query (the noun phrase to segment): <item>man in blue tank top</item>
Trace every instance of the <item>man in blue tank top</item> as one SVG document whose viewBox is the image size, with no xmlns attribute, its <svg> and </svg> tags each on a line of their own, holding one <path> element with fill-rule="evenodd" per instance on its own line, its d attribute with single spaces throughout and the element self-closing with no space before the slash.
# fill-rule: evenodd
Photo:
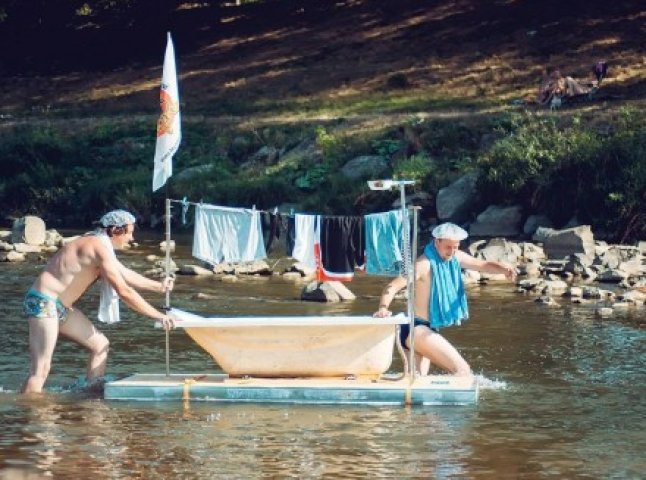
<svg viewBox="0 0 646 480">
<path fill-rule="evenodd" d="M 433 240 L 426 246 L 422 255 L 417 258 L 415 265 L 415 302 L 414 306 L 415 346 L 417 368 L 423 375 L 427 373 L 431 363 L 455 375 L 464 376 L 472 375 L 470 367 L 455 348 L 438 332 L 440 328 L 461 324 L 469 315 L 467 302 L 461 269 L 470 269 L 493 274 L 504 274 L 509 281 L 515 280 L 517 273 L 516 268 L 499 262 L 480 260 L 458 249 L 459 245 L 468 235 L 465 230 L 452 223 L 443 223 L 432 230 Z M 399 276 L 389 283 L 382 292 L 378 310 L 373 316 L 384 317 L 392 315 L 389 307 L 397 292 L 406 287 L 407 281 L 404 276 Z M 400 336 L 402 345 L 408 349 L 410 333 L 408 325 L 401 325 Z"/>
</svg>

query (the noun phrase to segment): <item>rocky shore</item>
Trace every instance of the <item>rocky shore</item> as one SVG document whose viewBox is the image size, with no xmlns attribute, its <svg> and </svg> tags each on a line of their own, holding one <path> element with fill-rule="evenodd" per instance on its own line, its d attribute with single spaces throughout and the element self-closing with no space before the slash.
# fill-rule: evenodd
<svg viewBox="0 0 646 480">
<path fill-rule="evenodd" d="M 540 226 L 529 241 L 516 242 L 502 237 L 476 240 L 465 246 L 466 250 L 477 258 L 508 263 L 517 266 L 520 275 L 515 287 L 520 294 L 536 295 L 536 301 L 547 306 L 556 306 L 561 302 L 590 303 L 599 316 L 610 316 L 615 309 L 643 307 L 646 303 L 646 241 L 641 241 L 636 245 L 614 245 L 601 241 L 596 241 L 589 226 L 583 225 L 560 230 Z M 171 260 L 171 272 L 180 275 L 212 276 L 222 282 L 236 282 L 242 275 L 280 275 L 285 278 L 304 283 L 301 298 L 306 301 L 334 302 L 353 299 L 354 295 L 345 285 L 338 282 L 317 282 L 314 272 L 288 257 L 273 260 L 238 263 L 223 263 L 213 267 L 199 263 L 178 265 Z M 21 262 L 36 258 L 43 260 L 73 238 L 65 238 L 53 229 L 47 229 L 43 220 L 32 215 L 15 220 L 12 230 L 0 231 L 0 262 Z M 160 247 L 161 254 L 146 257 L 151 267 L 144 273 L 149 276 L 165 275 L 165 258 L 166 242 L 161 242 Z M 492 282 L 505 280 L 502 276 L 486 275 L 466 270 L 464 277 L 466 283 L 483 285 Z M 174 251 L 174 242 L 168 247 Z"/>
</svg>

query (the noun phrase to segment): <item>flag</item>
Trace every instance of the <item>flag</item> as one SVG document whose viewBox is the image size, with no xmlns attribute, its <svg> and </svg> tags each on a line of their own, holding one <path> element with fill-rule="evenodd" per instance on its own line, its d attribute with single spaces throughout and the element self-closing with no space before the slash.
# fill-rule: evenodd
<svg viewBox="0 0 646 480">
<path fill-rule="evenodd" d="M 154 160 L 154 168 L 152 188 L 153 192 L 163 186 L 172 174 L 172 158 L 179 146 L 181 139 L 181 133 L 178 91 L 174 49 L 170 33 L 168 33 L 167 44 L 164 61 L 160 95 L 160 103 L 161 111 L 157 126 L 157 136 Z"/>
</svg>

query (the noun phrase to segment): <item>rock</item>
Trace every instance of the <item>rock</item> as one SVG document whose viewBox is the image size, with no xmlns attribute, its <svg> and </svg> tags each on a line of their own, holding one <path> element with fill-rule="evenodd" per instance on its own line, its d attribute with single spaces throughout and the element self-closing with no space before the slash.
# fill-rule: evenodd
<svg viewBox="0 0 646 480">
<path fill-rule="evenodd" d="M 582 288 L 582 294 L 583 298 L 590 299 L 597 299 L 601 298 L 601 294 L 598 287 L 594 287 L 586 286 Z"/>
<path fill-rule="evenodd" d="M 517 282 L 518 285 L 525 290 L 535 290 L 544 285 L 544 282 L 539 279 L 533 278 L 531 279 L 524 279 Z"/>
<path fill-rule="evenodd" d="M 282 274 L 282 277 L 288 280 L 294 281 L 298 281 L 303 279 L 303 277 L 300 273 L 296 272 L 286 272 Z"/>
<path fill-rule="evenodd" d="M 325 282 L 314 281 L 305 286 L 301 293 L 301 300 L 323 302 L 336 303 L 340 301 L 340 298 L 338 294 L 330 285 Z"/>
<path fill-rule="evenodd" d="M 552 227 L 553 225 L 551 221 L 547 216 L 543 215 L 530 215 L 526 220 L 523 227 L 523 233 L 528 236 L 532 236 L 536 231 L 540 227 Z"/>
<path fill-rule="evenodd" d="M 643 305 L 646 301 L 646 293 L 636 289 L 622 293 L 619 297 L 620 300 L 628 302 L 635 305 Z"/>
<path fill-rule="evenodd" d="M 272 165 L 276 163 L 279 157 L 279 150 L 273 146 L 269 146 L 265 145 L 253 154 L 249 160 L 250 161 L 244 164 L 250 166 L 258 164 L 267 165 Z"/>
<path fill-rule="evenodd" d="M 593 258 L 584 254 L 580 253 L 569 255 L 567 263 L 563 266 L 563 270 L 570 273 L 574 275 L 582 276 L 586 271 L 586 267 L 592 266 Z"/>
<path fill-rule="evenodd" d="M 21 262 L 25 261 L 26 257 L 24 253 L 14 251 L 10 251 L 5 254 L 5 261 L 14 263 Z"/>
<path fill-rule="evenodd" d="M 12 232 L 12 243 L 25 243 L 39 246 L 44 244 L 46 237 L 46 230 L 45 223 L 41 218 L 34 216 L 25 216 L 14 221 Z"/>
<path fill-rule="evenodd" d="M 477 188 L 478 172 L 472 172 L 463 176 L 448 186 L 440 189 L 436 197 L 436 206 L 438 219 L 442 222 L 447 221 L 451 221 L 455 223 L 462 223 L 469 219 L 469 214 L 477 198 Z"/>
<path fill-rule="evenodd" d="M 546 257 L 545 253 L 542 247 L 528 242 L 523 242 L 519 244 L 521 251 L 521 256 L 525 259 L 531 261 L 537 261 L 544 260 Z"/>
<path fill-rule="evenodd" d="M 613 283 L 618 283 L 628 277 L 627 273 L 617 269 L 607 269 L 599 274 L 596 279 L 596 280 L 600 282 Z"/>
<path fill-rule="evenodd" d="M 559 306 L 559 305 L 552 297 L 548 296 L 540 296 L 534 301 L 537 303 L 548 306 Z"/>
<path fill-rule="evenodd" d="M 243 262 L 234 265 L 234 273 L 238 275 L 271 275 L 272 271 L 267 263 L 263 260 L 253 260 L 255 261 Z"/>
<path fill-rule="evenodd" d="M 580 287 L 572 286 L 567 289 L 566 296 L 574 298 L 581 297 L 583 297 L 583 289 Z"/>
<path fill-rule="evenodd" d="M 469 231 L 472 236 L 481 237 L 514 237 L 520 234 L 520 223 L 522 216 L 522 207 L 518 205 L 507 207 L 503 207 L 492 205 L 483 212 L 478 215 L 475 222 L 471 226 Z"/>
<path fill-rule="evenodd" d="M 523 263 L 518 266 L 519 275 L 528 277 L 533 278 L 540 276 L 540 265 L 536 262 L 529 262 L 527 263 Z"/>
<path fill-rule="evenodd" d="M 215 295 L 209 294 L 201 292 L 199 292 L 195 294 L 190 298 L 201 300 L 210 300 L 215 299 L 218 297 Z"/>
<path fill-rule="evenodd" d="M 388 164 L 385 158 L 381 156 L 369 155 L 356 157 L 346 163 L 341 169 L 341 173 L 346 177 L 350 179 L 356 179 L 372 177 L 377 177 L 388 169 Z"/>
<path fill-rule="evenodd" d="M 341 300 L 353 300 L 357 298 L 342 282 L 338 281 L 329 281 L 325 283 L 328 283 L 339 296 Z"/>
<path fill-rule="evenodd" d="M 568 288 L 567 283 L 561 280 L 547 280 L 543 289 L 543 293 L 549 293 L 553 294 L 554 293 L 565 292 Z"/>
<path fill-rule="evenodd" d="M 465 270 L 462 274 L 463 280 L 465 284 L 469 285 L 476 284 L 480 282 L 482 277 L 480 273 L 480 272 L 473 270 Z"/>
<path fill-rule="evenodd" d="M 508 241 L 502 238 L 495 238 L 490 240 L 487 246 L 477 251 L 475 256 L 486 261 L 502 262 L 512 265 L 516 264 L 521 254 L 521 250 L 520 246 L 513 242 Z"/>
<path fill-rule="evenodd" d="M 54 230 L 55 229 L 51 229 L 46 231 L 45 242 L 44 240 L 44 245 L 49 247 L 54 246 L 58 247 L 62 246 L 62 242 L 63 238 L 58 231 Z"/>
<path fill-rule="evenodd" d="M 604 317 L 608 317 L 612 315 L 613 313 L 613 309 L 609 307 L 598 307 L 595 309 L 595 313 L 597 316 Z"/>
<path fill-rule="evenodd" d="M 591 257 L 594 255 L 595 247 L 594 239 L 590 226 L 585 225 L 568 229 L 560 230 L 555 230 L 543 227 L 538 228 L 533 237 L 533 241 L 542 241 L 544 249 L 549 259 L 560 259 L 565 258 L 572 254 L 581 253 Z"/>
<path fill-rule="evenodd" d="M 178 271 L 177 273 L 183 275 L 207 276 L 213 275 L 213 271 L 207 269 L 196 265 L 183 265 Z"/>
<path fill-rule="evenodd" d="M 303 277 L 308 277 L 312 276 L 316 273 L 316 269 L 310 267 L 306 265 L 301 262 L 296 262 L 285 269 L 285 272 L 295 272 L 299 273 Z"/>
<path fill-rule="evenodd" d="M 223 283 L 235 283 L 239 281 L 238 277 L 234 275 L 228 274 L 227 275 L 223 275 L 220 279 Z"/>
<path fill-rule="evenodd" d="M 23 253 L 41 253 L 43 248 L 39 245 L 32 245 L 25 243 L 14 243 L 13 247 L 16 252 Z"/>
</svg>

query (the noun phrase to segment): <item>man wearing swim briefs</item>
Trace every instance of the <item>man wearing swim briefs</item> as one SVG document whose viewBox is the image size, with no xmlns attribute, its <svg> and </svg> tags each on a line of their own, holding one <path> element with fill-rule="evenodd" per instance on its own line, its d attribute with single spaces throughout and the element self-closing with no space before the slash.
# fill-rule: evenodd
<svg viewBox="0 0 646 480">
<path fill-rule="evenodd" d="M 114 255 L 114 250 L 120 250 L 133 240 L 135 216 L 123 210 L 114 210 L 102 216 L 96 231 L 82 236 L 66 244 L 53 256 L 27 292 L 23 306 L 29 323 L 30 374 L 23 387 L 23 393 L 36 393 L 41 392 L 49 372 L 53 354 L 59 333 L 77 343 L 89 351 L 87 375 L 88 384 L 103 376 L 105 372 L 108 354 L 109 341 L 74 304 L 99 277 L 122 300 L 130 307 L 141 314 L 161 322 L 165 329 L 174 328 L 174 319 L 150 305 L 135 289 L 141 289 L 162 293 L 173 290 L 173 279 L 169 277 L 160 282 L 145 277 L 124 266 Z"/>
<path fill-rule="evenodd" d="M 429 362 L 455 375 L 462 376 L 471 376 L 472 372 L 468 364 L 459 353 L 439 332 L 440 328 L 459 324 L 468 318 L 468 310 L 461 269 L 470 269 L 493 274 L 504 274 L 509 281 L 515 280 L 517 273 L 516 268 L 499 262 L 480 260 L 458 249 L 460 242 L 468 236 L 467 232 L 458 226 L 451 223 L 443 223 L 432 230 L 433 239 L 425 248 L 423 254 L 417 258 L 415 265 L 414 332 L 414 341 L 417 370 L 423 374 L 427 374 L 430 367 Z M 390 282 L 383 290 L 375 317 L 386 317 L 392 314 L 389 307 L 397 292 L 406 287 L 408 281 L 402 275 Z M 400 336 L 402 345 L 408 349 L 410 337 L 409 325 L 401 325 Z"/>
</svg>

